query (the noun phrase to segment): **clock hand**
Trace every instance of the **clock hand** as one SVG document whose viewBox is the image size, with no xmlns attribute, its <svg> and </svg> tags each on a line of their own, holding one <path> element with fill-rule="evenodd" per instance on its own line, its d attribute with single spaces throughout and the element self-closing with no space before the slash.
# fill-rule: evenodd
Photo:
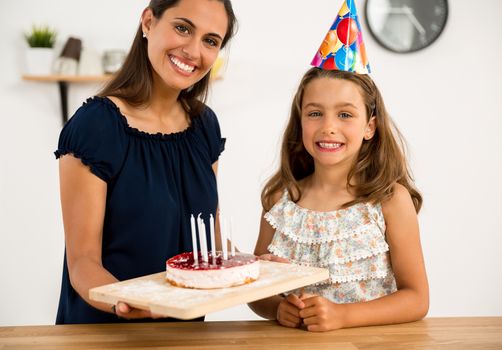
<svg viewBox="0 0 502 350">
<path fill-rule="evenodd" d="M 414 14 L 412 9 L 406 6 L 403 6 L 404 13 L 406 14 L 409 19 L 413 24 L 417 30 L 421 35 L 425 35 L 426 33 L 425 29 L 424 28 L 420 23 Z"/>
</svg>

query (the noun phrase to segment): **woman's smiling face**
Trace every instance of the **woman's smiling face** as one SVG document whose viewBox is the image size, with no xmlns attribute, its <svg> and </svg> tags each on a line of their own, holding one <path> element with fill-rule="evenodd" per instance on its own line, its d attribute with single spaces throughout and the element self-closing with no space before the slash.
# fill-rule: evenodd
<svg viewBox="0 0 502 350">
<path fill-rule="evenodd" d="M 221 47 L 222 41 L 226 34 L 228 19 L 224 4 L 217 0 L 180 0 L 175 6 L 167 9 L 158 20 L 154 17 L 151 9 L 146 9 L 142 16 L 142 27 L 148 41 L 148 56 L 154 72 L 167 87 L 176 90 L 183 90 L 193 85 L 203 78 L 210 70 L 216 60 Z"/>
</svg>

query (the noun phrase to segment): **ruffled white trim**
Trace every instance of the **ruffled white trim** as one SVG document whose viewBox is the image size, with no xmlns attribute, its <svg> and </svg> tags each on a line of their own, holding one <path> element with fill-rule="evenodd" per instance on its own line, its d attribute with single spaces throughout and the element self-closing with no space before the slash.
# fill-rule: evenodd
<svg viewBox="0 0 502 350">
<path fill-rule="evenodd" d="M 369 225 L 365 225 L 358 228 L 352 231 L 342 232 L 332 232 L 328 234 L 315 238 L 307 236 L 301 236 L 293 232 L 291 228 L 287 227 L 283 224 L 278 222 L 274 216 L 269 212 L 267 212 L 264 217 L 271 226 L 275 229 L 283 233 L 296 242 L 306 244 L 319 244 L 328 243 L 334 241 L 346 239 L 352 235 L 356 234 L 360 234 L 364 231 L 367 230 Z"/>
<path fill-rule="evenodd" d="M 329 212 L 319 212 L 300 207 L 295 203 L 288 199 L 286 192 L 282 197 L 264 217 L 271 226 L 290 237 L 294 241 L 299 243 L 316 244 L 321 244 L 345 239 L 355 234 L 360 234 L 370 229 L 376 229 L 381 232 L 385 232 L 385 224 L 380 204 L 373 205 L 368 203 L 358 203 L 350 207 Z"/>
<path fill-rule="evenodd" d="M 276 231 L 268 250 L 275 255 L 288 259 L 292 262 L 300 265 L 320 267 L 327 267 L 330 271 L 330 278 L 318 284 L 342 283 L 384 278 L 392 274 L 388 253 L 389 247 L 385 239 L 385 223 L 380 205 L 374 205 L 367 203 L 360 203 L 345 209 L 329 212 L 317 212 L 301 207 L 290 201 L 285 193 L 279 202 L 264 216 L 267 221 Z"/>
<path fill-rule="evenodd" d="M 302 293 L 318 295 L 323 297 L 335 303 L 341 304 L 361 302 L 373 300 L 393 293 L 397 290 L 394 275 L 390 272 L 386 277 L 380 278 L 367 279 L 356 281 L 351 281 L 343 283 L 328 283 L 328 281 L 324 284 L 314 284 L 285 293 L 298 295 Z"/>
<path fill-rule="evenodd" d="M 341 283 L 356 282 L 369 280 L 374 279 L 381 279 L 385 278 L 389 275 L 389 271 L 379 271 L 374 273 L 353 275 L 347 276 L 335 276 L 331 277 L 327 280 L 314 284 L 315 285 L 322 285 L 336 283 Z"/>
<path fill-rule="evenodd" d="M 349 255 L 343 258 L 334 257 L 330 254 L 322 254 L 328 258 L 319 257 L 321 256 L 310 251 L 309 258 L 303 258 L 303 253 L 301 258 L 294 258 L 295 263 L 307 266 L 318 267 L 325 267 L 334 264 L 344 264 L 360 260 L 367 259 L 371 257 L 383 254 L 389 251 L 388 243 L 382 242 L 380 246 L 366 250 L 368 251 Z M 292 256 L 297 256 L 297 254 L 293 254 L 289 255 L 283 254 L 275 240 L 273 243 L 268 246 L 268 250 L 273 254 L 277 256 L 291 260 Z"/>
<path fill-rule="evenodd" d="M 350 267 L 343 264 L 333 263 L 329 264 L 325 264 L 314 261 L 290 260 L 291 263 L 303 266 L 328 268 L 330 274 L 330 278 L 314 285 L 322 285 L 336 283 L 341 283 L 354 282 L 373 279 L 378 279 L 385 278 L 392 273 L 388 259 L 386 254 L 380 254 L 364 258 L 358 261 L 358 263 Z M 291 259 L 291 257 L 284 254 L 274 246 L 270 245 L 267 249 L 274 255 L 284 258 Z M 370 271 L 373 265 L 374 271 Z"/>
</svg>

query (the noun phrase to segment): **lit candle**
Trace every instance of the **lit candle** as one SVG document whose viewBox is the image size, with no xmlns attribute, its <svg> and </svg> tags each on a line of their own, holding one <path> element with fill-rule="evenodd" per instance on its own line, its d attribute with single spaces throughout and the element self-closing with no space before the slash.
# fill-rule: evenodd
<svg viewBox="0 0 502 350">
<path fill-rule="evenodd" d="M 192 243 L 193 249 L 194 265 L 198 265 L 198 260 L 197 241 L 195 224 L 195 220 L 193 214 L 192 214 L 190 219 L 191 229 Z"/>
<path fill-rule="evenodd" d="M 199 227 L 199 239 L 201 248 L 202 260 L 207 263 L 208 261 L 208 257 L 207 244 L 205 227 L 203 219 L 199 216 L 201 216 L 201 213 L 200 213 L 197 218 Z"/>
<path fill-rule="evenodd" d="M 216 263 L 216 247 L 215 234 L 214 219 L 212 214 L 210 214 L 210 221 L 209 219 L 210 227 L 210 234 L 212 258 L 213 265 L 214 264 Z"/>
<path fill-rule="evenodd" d="M 227 248 L 227 225 L 226 218 L 222 218 L 221 213 L 220 216 L 220 222 L 221 230 L 220 228 L 221 237 L 221 241 L 223 257 L 223 260 L 227 260 L 228 259 Z"/>
<path fill-rule="evenodd" d="M 232 217 L 230 217 L 229 234 L 229 238 L 231 242 L 231 256 L 234 257 L 235 255 L 235 245 L 233 237 L 233 222 Z"/>
</svg>

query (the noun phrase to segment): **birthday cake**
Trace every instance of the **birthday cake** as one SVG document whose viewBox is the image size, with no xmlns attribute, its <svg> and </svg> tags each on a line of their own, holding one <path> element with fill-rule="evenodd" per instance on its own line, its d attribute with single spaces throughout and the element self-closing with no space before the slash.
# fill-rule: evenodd
<svg viewBox="0 0 502 350">
<path fill-rule="evenodd" d="M 227 259 L 223 259 L 221 252 L 217 252 L 214 260 L 211 252 L 208 252 L 208 262 L 204 262 L 200 253 L 198 257 L 198 262 L 195 262 L 193 252 L 187 252 L 175 256 L 167 260 L 166 265 L 166 280 L 175 286 L 187 288 L 206 289 L 225 288 L 250 283 L 258 279 L 260 269 L 259 260 L 255 255 L 237 252 L 234 256 L 229 255 Z"/>
</svg>

